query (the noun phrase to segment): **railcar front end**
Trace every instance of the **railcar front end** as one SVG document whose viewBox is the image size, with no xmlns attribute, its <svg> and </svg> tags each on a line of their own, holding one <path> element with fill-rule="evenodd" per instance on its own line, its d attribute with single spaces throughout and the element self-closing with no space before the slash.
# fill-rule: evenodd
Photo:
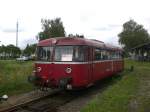
<svg viewBox="0 0 150 112">
<path fill-rule="evenodd" d="M 58 46 L 38 46 L 37 49 L 37 61 L 35 64 L 35 69 L 33 73 L 34 78 L 31 79 L 35 79 L 34 82 L 35 85 L 43 87 L 58 88 L 58 87 L 67 89 L 78 88 L 84 86 L 85 86 L 89 83 L 88 74 L 88 65 L 89 63 L 87 62 L 88 54 L 87 56 L 88 51 L 88 47 L 86 46 L 77 46 L 65 45 L 62 45 Z"/>
</svg>

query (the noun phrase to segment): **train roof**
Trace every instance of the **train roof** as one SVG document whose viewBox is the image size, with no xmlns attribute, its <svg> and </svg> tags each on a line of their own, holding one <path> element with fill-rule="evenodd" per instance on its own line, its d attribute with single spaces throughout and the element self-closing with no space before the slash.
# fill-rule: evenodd
<svg viewBox="0 0 150 112">
<path fill-rule="evenodd" d="M 56 38 L 51 38 L 43 40 L 38 43 L 38 46 L 47 46 L 62 45 L 84 45 L 96 47 L 104 49 L 117 50 L 122 50 L 121 48 L 117 47 L 107 44 L 104 43 L 104 42 L 97 40 L 93 39 L 89 39 L 74 37 L 54 37 Z"/>
</svg>

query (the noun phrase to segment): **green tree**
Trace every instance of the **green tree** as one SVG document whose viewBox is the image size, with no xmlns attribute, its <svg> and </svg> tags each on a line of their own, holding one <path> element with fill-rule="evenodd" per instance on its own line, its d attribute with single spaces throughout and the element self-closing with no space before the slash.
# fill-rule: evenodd
<svg viewBox="0 0 150 112">
<path fill-rule="evenodd" d="M 64 37 L 65 35 L 65 30 L 62 22 L 60 18 L 57 18 L 53 20 L 47 19 L 41 19 L 42 26 L 42 30 L 44 31 L 39 32 L 38 35 L 39 40 L 43 40 L 48 38 L 57 37 Z"/>
<path fill-rule="evenodd" d="M 5 51 L 9 59 L 10 58 L 14 58 L 19 57 L 19 56 L 21 53 L 21 52 L 20 48 L 17 47 L 11 44 L 9 45 L 7 45 Z"/>
<path fill-rule="evenodd" d="M 127 21 L 127 22 L 123 24 L 123 30 L 119 35 L 118 33 L 119 38 L 119 42 L 122 46 L 123 44 L 124 49 L 128 51 L 129 50 L 132 48 L 134 48 L 134 47 L 144 43 L 146 43 L 150 41 L 149 35 L 146 29 L 144 29 L 142 25 L 137 24 L 134 20 L 131 20 Z"/>
<path fill-rule="evenodd" d="M 24 49 L 23 54 L 27 56 L 30 56 L 35 53 L 36 49 L 36 44 L 32 44 L 32 45 L 27 44 L 26 48 Z"/>
<path fill-rule="evenodd" d="M 20 48 L 15 46 L 11 44 L 10 45 L 4 46 L 5 45 L 0 46 L 0 58 L 7 59 L 9 59 L 12 58 L 10 59 L 14 58 L 19 57 L 21 53 L 21 52 Z"/>
</svg>

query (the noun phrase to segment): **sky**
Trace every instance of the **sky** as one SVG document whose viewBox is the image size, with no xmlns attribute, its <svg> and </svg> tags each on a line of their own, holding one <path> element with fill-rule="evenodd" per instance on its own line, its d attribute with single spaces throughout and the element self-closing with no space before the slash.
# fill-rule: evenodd
<svg viewBox="0 0 150 112">
<path fill-rule="evenodd" d="M 31 44 L 37 42 L 36 37 L 38 32 L 42 31 L 41 26 L 41 18 L 48 19 L 54 19 L 60 17 L 62 21 L 65 28 L 66 34 L 80 34 L 84 36 L 89 39 L 96 39 L 104 42 L 109 44 L 118 45 L 118 35 L 122 30 L 122 25 L 131 19 L 135 20 L 138 24 L 142 24 L 146 30 L 150 33 L 150 5 L 149 7 L 150 1 L 148 0 L 0 0 L 0 45 L 16 44 L 16 22 L 18 21 L 19 24 L 18 45 L 21 48 L 25 48 L 26 44 Z"/>
</svg>

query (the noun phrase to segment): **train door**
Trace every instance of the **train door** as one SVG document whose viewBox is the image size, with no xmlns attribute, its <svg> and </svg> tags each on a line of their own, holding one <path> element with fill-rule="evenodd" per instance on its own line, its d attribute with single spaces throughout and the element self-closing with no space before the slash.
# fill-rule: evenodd
<svg viewBox="0 0 150 112">
<path fill-rule="evenodd" d="M 92 81 L 93 83 L 93 48 L 89 46 L 88 49 L 88 79 L 90 85 Z"/>
</svg>

